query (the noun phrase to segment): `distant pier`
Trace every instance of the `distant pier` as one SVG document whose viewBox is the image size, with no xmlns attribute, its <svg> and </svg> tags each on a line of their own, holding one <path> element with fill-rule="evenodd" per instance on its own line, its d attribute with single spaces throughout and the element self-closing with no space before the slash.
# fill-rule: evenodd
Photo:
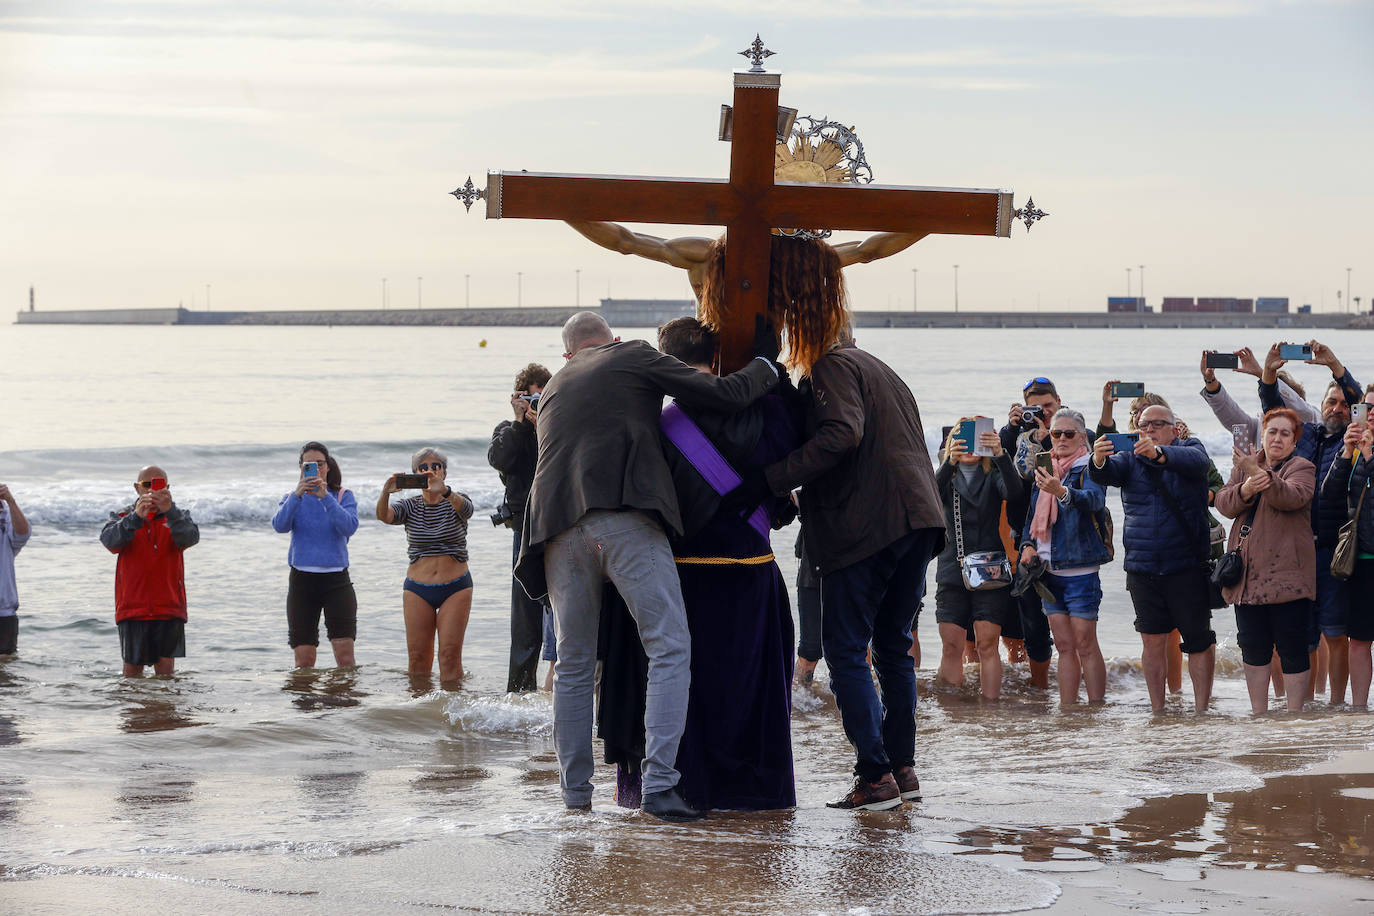
<svg viewBox="0 0 1374 916">
<path fill-rule="evenodd" d="M 613 327 L 656 327 L 675 317 L 694 314 L 693 300 L 632 300 L 602 299 L 600 306 L 509 308 L 205 311 L 180 308 L 43 311 L 18 311 L 16 324 L 115 325 L 269 325 L 292 326 L 409 326 L 558 327 L 579 310 L 601 311 Z M 1299 313 L 1295 314 L 1205 313 L 966 311 L 854 311 L 857 328 L 1225 328 L 1374 328 L 1374 317 L 1363 315 Z"/>
</svg>

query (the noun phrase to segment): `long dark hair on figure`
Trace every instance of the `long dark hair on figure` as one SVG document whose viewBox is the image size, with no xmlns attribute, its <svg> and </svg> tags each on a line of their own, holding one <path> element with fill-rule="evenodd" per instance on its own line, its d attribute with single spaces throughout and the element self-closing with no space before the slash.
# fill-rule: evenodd
<svg viewBox="0 0 1374 916">
<path fill-rule="evenodd" d="M 309 451 L 319 451 L 325 456 L 327 468 L 325 478 L 327 488 L 332 491 L 339 491 L 342 487 L 340 466 L 329 452 L 326 446 L 316 440 L 305 443 L 301 448 L 298 457 L 298 464 L 304 464 L 304 454 Z"/>
<path fill-rule="evenodd" d="M 789 368 L 799 369 L 803 376 L 809 375 L 812 365 L 846 333 L 850 320 L 841 262 L 837 253 L 823 240 L 774 235 L 771 240 L 768 318 L 775 326 L 786 333 L 787 349 L 784 361 Z M 718 333 L 724 320 L 725 237 L 721 236 L 711 245 L 701 291 L 699 314 L 702 324 Z"/>
</svg>

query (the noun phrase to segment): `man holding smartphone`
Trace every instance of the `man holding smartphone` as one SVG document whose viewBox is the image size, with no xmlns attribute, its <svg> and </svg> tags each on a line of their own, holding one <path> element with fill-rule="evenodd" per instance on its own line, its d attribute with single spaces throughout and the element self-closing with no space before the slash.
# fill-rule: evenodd
<svg viewBox="0 0 1374 916">
<path fill-rule="evenodd" d="M 1140 434 L 1127 451 L 1125 435 L 1111 434 L 1098 437 L 1088 473 L 1098 484 L 1119 486 L 1125 515 L 1123 538 L 1127 589 L 1136 613 L 1135 626 L 1142 639 L 1142 667 L 1154 713 L 1163 713 L 1166 695 L 1167 644 L 1172 631 L 1179 630 L 1194 691 L 1195 711 L 1205 712 L 1213 687 L 1216 637 L 1212 627 L 1206 562 L 1210 547 L 1207 516 L 1209 459 L 1203 444 L 1195 438 L 1179 438 L 1176 418 L 1167 406 L 1147 406 L 1136 419 Z"/>
<path fill-rule="evenodd" d="M 116 615 L 125 677 L 141 677 L 146 666 L 153 665 L 155 675 L 172 675 L 176 658 L 185 656 L 184 626 L 188 616 L 182 552 L 199 542 L 199 530 L 189 513 L 174 505 L 166 474 L 159 466 L 149 466 L 140 470 L 134 485 L 137 497 L 134 503 L 111 515 L 100 535 L 101 543 L 118 557 L 116 569 Z"/>
<path fill-rule="evenodd" d="M 1309 627 L 1309 644 L 1313 671 L 1317 670 L 1317 651 L 1324 640 L 1329 653 L 1330 703 L 1344 703 L 1349 674 L 1349 651 L 1347 633 L 1349 598 L 1347 583 L 1330 575 L 1330 566 L 1340 527 L 1347 521 L 1346 499 L 1323 499 L 1319 487 L 1311 503 L 1311 522 L 1316 544 L 1316 599 L 1312 605 L 1313 616 Z M 1305 422 L 1293 454 L 1310 461 L 1317 467 L 1317 481 L 1324 481 L 1333 462 L 1343 449 L 1343 438 L 1351 419 L 1349 406 L 1364 399 L 1361 387 L 1328 346 L 1313 340 L 1308 342 L 1311 354 L 1310 362 L 1329 367 L 1332 377 L 1320 405 L 1321 422 Z M 1277 373 L 1286 362 L 1283 349 L 1294 345 L 1282 341 L 1273 345 L 1267 353 L 1258 389 L 1263 413 L 1283 405 L 1277 386 Z M 1313 697 L 1315 682 L 1309 682 L 1308 701 Z"/>
</svg>

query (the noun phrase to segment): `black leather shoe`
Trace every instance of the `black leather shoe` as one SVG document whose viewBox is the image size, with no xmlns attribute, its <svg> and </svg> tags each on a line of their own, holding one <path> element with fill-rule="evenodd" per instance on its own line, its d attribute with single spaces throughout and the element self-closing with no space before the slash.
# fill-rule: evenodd
<svg viewBox="0 0 1374 916">
<path fill-rule="evenodd" d="M 691 821 L 700 819 L 705 816 L 703 812 L 690 806 L 681 796 L 675 788 L 667 790 L 644 794 L 641 806 L 643 811 L 665 821 Z"/>
</svg>

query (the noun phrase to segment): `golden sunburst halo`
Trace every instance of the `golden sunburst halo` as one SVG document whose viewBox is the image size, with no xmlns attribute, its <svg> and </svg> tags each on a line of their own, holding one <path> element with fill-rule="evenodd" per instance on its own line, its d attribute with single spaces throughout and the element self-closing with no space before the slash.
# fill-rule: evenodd
<svg viewBox="0 0 1374 916">
<path fill-rule="evenodd" d="M 790 148 L 785 144 L 777 144 L 775 151 L 775 181 L 782 181 L 813 183 L 850 182 L 854 181 L 854 173 L 843 164 L 846 158 L 844 149 L 830 139 L 821 139 L 815 144 L 809 136 L 794 137 Z"/>
</svg>

